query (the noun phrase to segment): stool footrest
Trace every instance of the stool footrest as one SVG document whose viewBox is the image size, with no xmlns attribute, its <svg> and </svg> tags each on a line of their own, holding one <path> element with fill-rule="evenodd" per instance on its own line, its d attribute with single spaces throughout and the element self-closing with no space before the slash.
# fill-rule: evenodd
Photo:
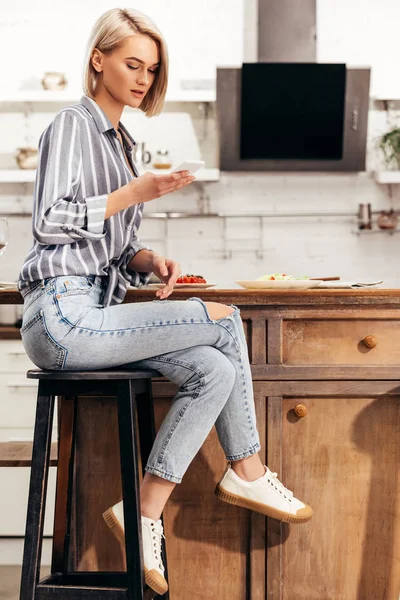
<svg viewBox="0 0 400 600">
<path fill-rule="evenodd" d="M 86 600 L 100 599 L 115 600 L 128 599 L 128 591 L 127 574 L 124 572 L 78 572 L 66 574 L 52 574 L 42 579 L 36 588 L 35 600 L 48 600 L 51 598 L 70 598 L 73 590 L 73 599 Z"/>
</svg>

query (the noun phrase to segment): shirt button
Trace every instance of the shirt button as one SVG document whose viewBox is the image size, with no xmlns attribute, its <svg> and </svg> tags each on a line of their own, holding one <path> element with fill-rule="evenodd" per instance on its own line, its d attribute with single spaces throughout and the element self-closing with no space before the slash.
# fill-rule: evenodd
<svg viewBox="0 0 400 600">
<path fill-rule="evenodd" d="M 127 228 L 126 226 L 127 230 L 131 230 L 131 226 L 127 226 Z"/>
</svg>

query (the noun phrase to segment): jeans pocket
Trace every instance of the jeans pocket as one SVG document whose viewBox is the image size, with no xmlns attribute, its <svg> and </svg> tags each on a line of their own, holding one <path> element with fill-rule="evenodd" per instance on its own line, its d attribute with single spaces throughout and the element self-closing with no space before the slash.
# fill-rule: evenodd
<svg viewBox="0 0 400 600">
<path fill-rule="evenodd" d="M 70 276 L 57 282 L 54 300 L 59 314 L 63 322 L 72 327 L 78 326 L 81 321 L 92 307 L 98 305 L 101 288 L 95 284 L 91 276 Z"/>
<path fill-rule="evenodd" d="M 26 352 L 31 361 L 37 366 L 42 369 L 59 370 L 63 367 L 67 353 L 66 349 L 56 342 L 47 329 L 45 318 L 43 310 L 39 310 L 35 315 L 24 324 L 20 331 L 23 344 Z"/>
<path fill-rule="evenodd" d="M 89 293 L 92 289 L 94 287 L 93 278 L 89 276 L 71 276 L 62 280 L 61 285 L 57 289 L 57 298 L 63 298 L 67 296 L 80 295 L 84 295 Z"/>
</svg>

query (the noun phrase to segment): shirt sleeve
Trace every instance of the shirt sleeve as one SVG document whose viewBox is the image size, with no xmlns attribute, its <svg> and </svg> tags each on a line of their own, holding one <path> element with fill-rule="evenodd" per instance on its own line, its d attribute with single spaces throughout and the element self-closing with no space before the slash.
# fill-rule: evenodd
<svg viewBox="0 0 400 600">
<path fill-rule="evenodd" d="M 79 123 L 75 115 L 67 111 L 61 111 L 41 136 L 39 142 L 38 162 L 34 194 L 34 210 L 37 216 L 33 221 L 33 235 L 40 244 L 70 244 L 82 239 L 99 240 L 107 234 L 104 228 L 104 219 L 107 201 L 107 194 L 84 197 L 78 195 L 82 170 L 82 150 Z"/>
<path fill-rule="evenodd" d="M 147 284 L 153 272 L 140 272 L 128 270 L 128 265 L 130 261 L 140 250 L 145 249 L 153 252 L 153 249 L 141 242 L 134 232 L 131 242 L 124 255 L 122 264 L 120 266 L 120 270 L 126 280 L 134 287 L 140 287 Z"/>
</svg>

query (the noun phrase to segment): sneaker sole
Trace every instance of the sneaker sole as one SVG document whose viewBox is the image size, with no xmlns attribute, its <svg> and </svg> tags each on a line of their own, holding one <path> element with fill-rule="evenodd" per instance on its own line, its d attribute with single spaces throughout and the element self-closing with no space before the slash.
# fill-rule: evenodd
<svg viewBox="0 0 400 600">
<path fill-rule="evenodd" d="M 309 521 L 312 517 L 313 513 L 304 515 L 294 515 L 269 506 L 225 491 L 218 483 L 214 492 L 217 497 L 226 502 L 261 513 L 267 516 L 283 522 L 292 523 L 303 523 Z"/>
<path fill-rule="evenodd" d="M 166 593 L 168 589 L 168 584 L 164 578 L 155 570 L 148 570 L 145 566 L 144 568 L 145 582 L 148 587 L 157 592 L 157 594 L 162 595 Z M 125 537 L 124 530 L 119 522 L 116 518 L 111 507 L 102 514 L 103 518 L 107 525 L 120 543 L 125 547 Z"/>
</svg>

